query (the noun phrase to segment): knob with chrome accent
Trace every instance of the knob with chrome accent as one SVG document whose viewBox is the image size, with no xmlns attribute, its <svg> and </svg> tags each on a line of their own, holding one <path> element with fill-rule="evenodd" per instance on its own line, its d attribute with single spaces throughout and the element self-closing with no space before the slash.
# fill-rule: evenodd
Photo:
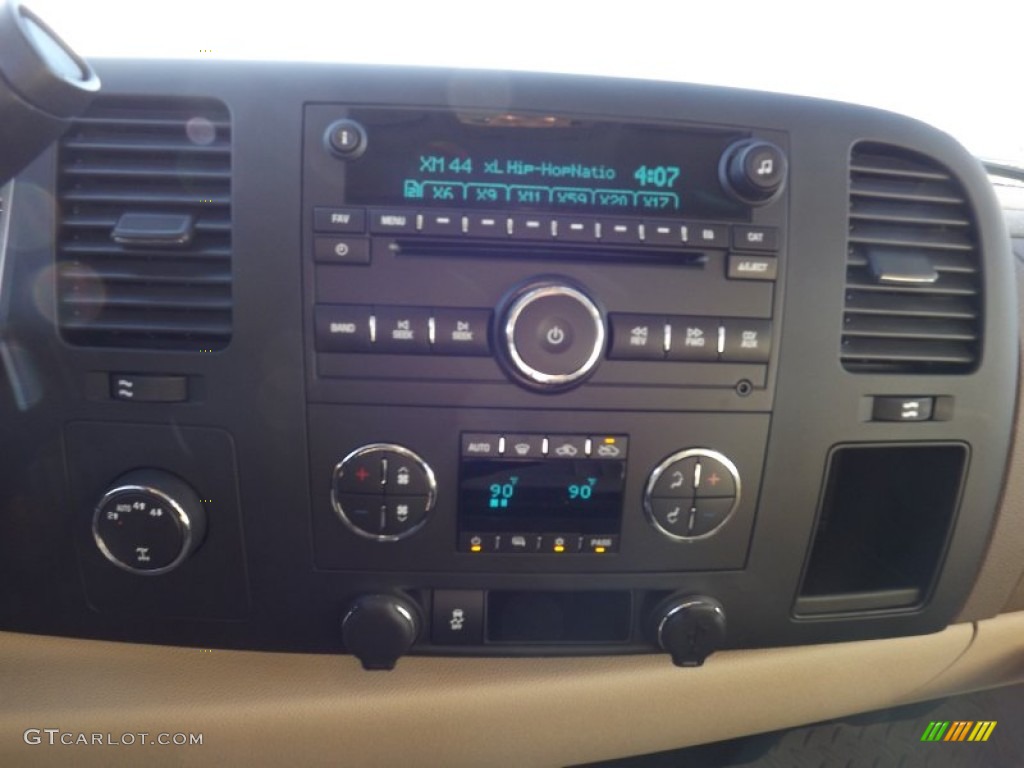
<svg viewBox="0 0 1024 768">
<path fill-rule="evenodd" d="M 345 649 L 359 659 L 365 670 L 391 670 L 399 658 L 408 652 L 419 636 L 422 624 L 419 608 L 411 600 L 395 595 L 372 594 L 359 597 L 351 604 L 342 620 L 342 632 Z"/>
<path fill-rule="evenodd" d="M 403 446 L 390 443 L 373 443 L 355 449 L 335 466 L 332 479 L 331 501 L 335 512 L 343 523 L 358 536 L 380 542 L 394 542 L 412 535 L 425 525 L 436 500 L 437 486 L 434 471 L 417 453 Z"/>
<path fill-rule="evenodd" d="M 728 521 L 738 507 L 741 491 L 740 475 L 736 465 L 722 453 L 707 448 L 690 448 L 670 455 L 657 465 L 649 476 L 643 499 L 644 508 L 651 525 L 664 536 L 675 541 L 692 541 L 712 536 Z"/>
<path fill-rule="evenodd" d="M 170 572 L 182 564 L 202 542 L 206 529 L 206 516 L 202 503 L 193 489 L 183 480 L 162 470 L 143 469 L 133 471 L 119 478 L 100 500 L 95 509 L 92 524 L 93 538 L 101 553 L 114 565 L 133 574 L 153 576 Z"/>
<path fill-rule="evenodd" d="M 722 156 L 719 169 L 719 178 L 724 188 L 737 200 L 755 206 L 765 205 L 778 197 L 784 188 L 788 169 L 788 162 L 782 149 L 770 142 L 757 139 L 750 139 L 737 142 L 729 147 Z"/>
<path fill-rule="evenodd" d="M 673 596 L 663 603 L 653 612 L 650 623 L 650 632 L 655 643 L 670 654 L 676 666 L 700 666 L 708 656 L 720 647 L 726 636 L 726 620 L 723 605 L 713 598 L 697 595 Z"/>
<path fill-rule="evenodd" d="M 505 307 L 499 329 L 498 347 L 506 367 L 517 381 L 530 388 L 551 391 L 569 388 L 580 383 L 594 371 L 602 356 L 605 347 L 606 331 L 604 317 L 595 302 L 582 290 L 561 279 L 535 281 L 514 293 Z"/>
</svg>

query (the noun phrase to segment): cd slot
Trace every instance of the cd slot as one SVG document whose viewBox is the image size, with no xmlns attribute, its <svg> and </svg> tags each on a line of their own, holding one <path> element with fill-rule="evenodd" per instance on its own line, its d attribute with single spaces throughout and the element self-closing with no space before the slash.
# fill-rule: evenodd
<svg viewBox="0 0 1024 768">
<path fill-rule="evenodd" d="M 677 266 L 703 269 L 708 260 L 708 254 L 700 250 L 653 248 L 649 246 L 622 246 L 562 243 L 556 244 L 524 241 L 520 242 L 498 243 L 483 241 L 475 242 L 462 240 L 428 239 L 394 239 L 390 249 L 398 256 L 418 258 L 457 258 L 552 261 L 564 260 L 670 264 Z"/>
</svg>

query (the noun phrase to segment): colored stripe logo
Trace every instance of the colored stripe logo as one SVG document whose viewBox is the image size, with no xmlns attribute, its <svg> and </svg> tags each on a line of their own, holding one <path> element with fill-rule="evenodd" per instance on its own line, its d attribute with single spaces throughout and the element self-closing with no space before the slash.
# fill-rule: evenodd
<svg viewBox="0 0 1024 768">
<path fill-rule="evenodd" d="M 954 742 L 970 741 L 975 742 L 983 742 L 988 740 L 997 725 L 997 721 L 931 721 L 920 738 L 921 742 L 935 742 L 939 741 Z"/>
</svg>

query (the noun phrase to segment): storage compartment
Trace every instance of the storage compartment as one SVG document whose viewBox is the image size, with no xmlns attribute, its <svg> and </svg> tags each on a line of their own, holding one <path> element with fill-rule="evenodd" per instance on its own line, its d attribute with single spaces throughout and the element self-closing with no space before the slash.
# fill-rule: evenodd
<svg viewBox="0 0 1024 768">
<path fill-rule="evenodd" d="M 916 606 L 923 602 L 941 562 L 959 502 L 969 449 L 964 444 L 847 445 L 832 450 L 827 482 L 814 539 L 794 613 L 799 616 Z"/>
<path fill-rule="evenodd" d="M 631 624 L 631 593 L 627 591 L 492 591 L 488 594 L 487 611 L 487 642 L 492 643 L 622 643 L 629 640 Z"/>
</svg>

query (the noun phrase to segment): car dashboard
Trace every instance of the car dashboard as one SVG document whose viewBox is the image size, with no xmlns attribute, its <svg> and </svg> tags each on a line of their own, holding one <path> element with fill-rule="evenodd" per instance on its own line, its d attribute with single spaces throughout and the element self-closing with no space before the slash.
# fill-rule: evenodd
<svg viewBox="0 0 1024 768">
<path fill-rule="evenodd" d="M 949 136 L 907 117 L 840 103 L 714 87 L 569 76 L 330 65 L 97 60 L 103 90 L 57 141 L 0 192 L 0 522 L 0 674 L 37 712 L 63 698 L 62 719 L 107 731 L 118 719 L 213 722 L 224 737 L 202 755 L 244 742 L 254 756 L 295 755 L 267 733 L 304 717 L 311 762 L 323 727 L 362 764 L 392 765 L 429 749 L 441 764 L 566 764 L 696 743 L 1002 683 L 1021 677 L 1021 490 L 1013 447 L 1018 379 L 1018 278 L 1001 207 L 983 167 Z M 156 704 L 119 685 L 121 670 L 149 679 Z M 244 698 L 253 708 L 249 729 L 224 713 Z M 5 730 L 30 726 L 5 706 Z"/>
</svg>

